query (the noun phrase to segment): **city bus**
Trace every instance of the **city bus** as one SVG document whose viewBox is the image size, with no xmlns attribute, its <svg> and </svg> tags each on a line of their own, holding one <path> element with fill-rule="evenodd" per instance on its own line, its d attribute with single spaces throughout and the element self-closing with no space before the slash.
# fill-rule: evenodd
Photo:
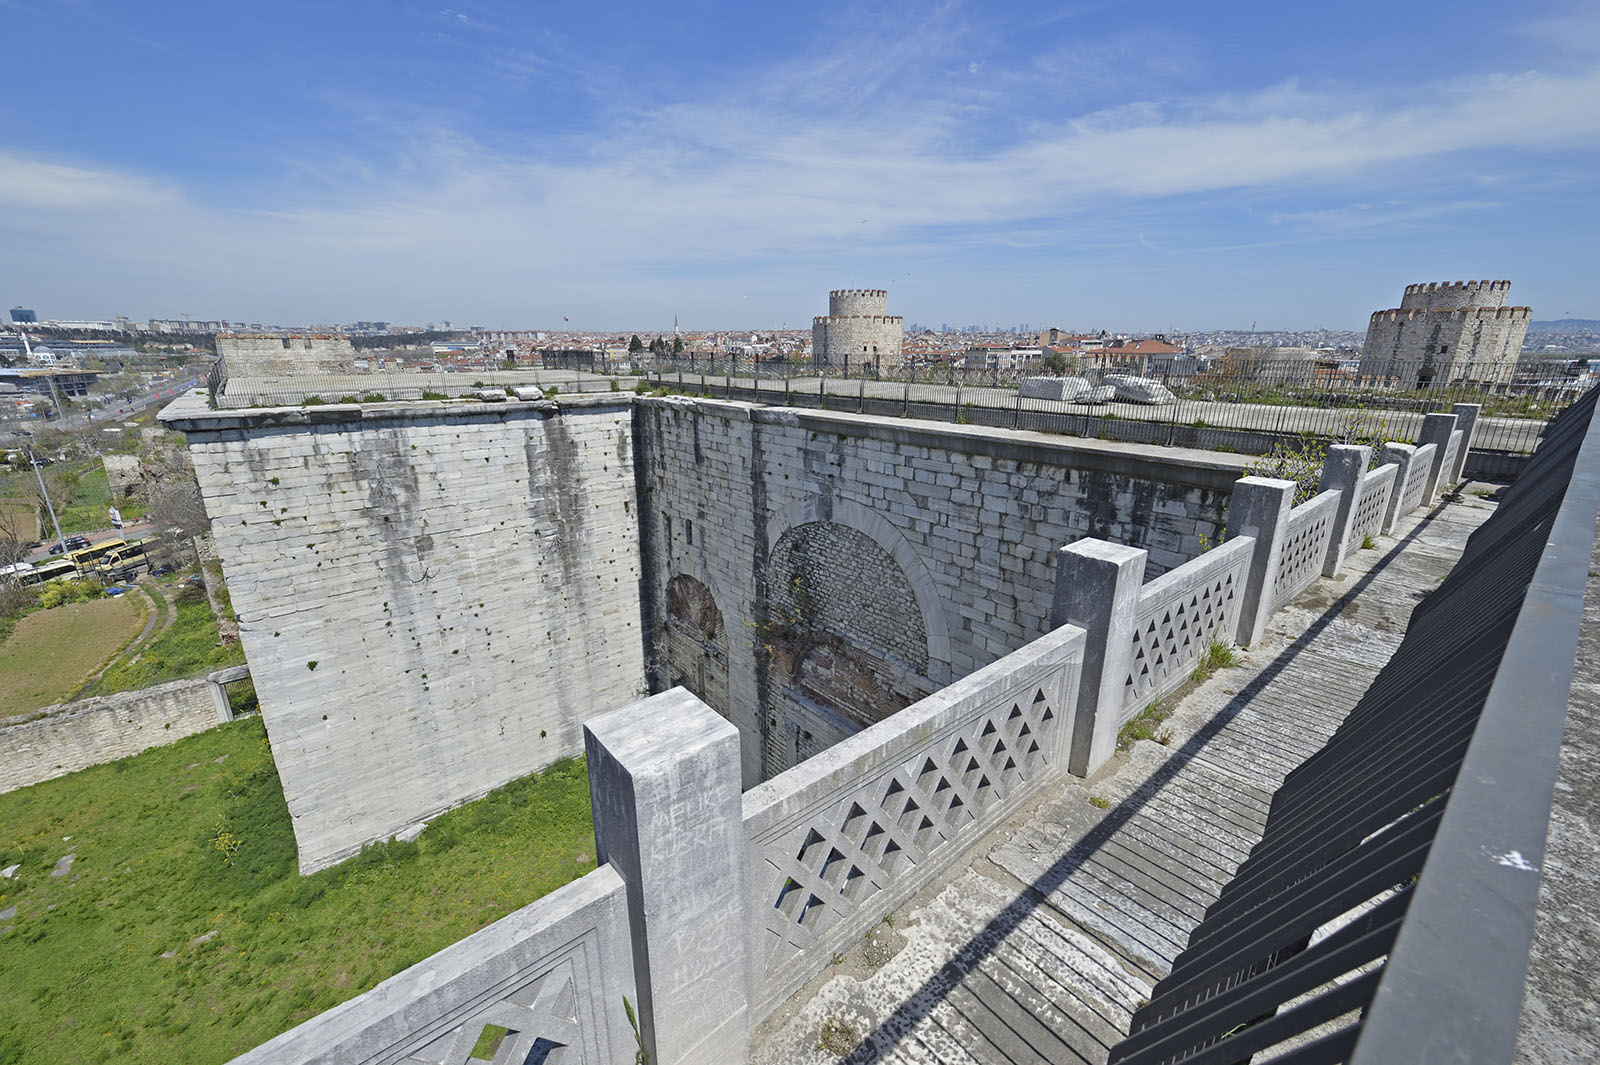
<svg viewBox="0 0 1600 1065">
<path fill-rule="evenodd" d="M 66 557 L 80 574 L 87 574 L 93 571 L 98 560 L 110 552 L 127 546 L 126 541 L 120 538 L 113 538 L 94 544 L 89 547 L 72 552 Z"/>
<path fill-rule="evenodd" d="M 136 575 L 140 569 L 149 567 L 149 553 L 159 545 L 160 536 L 152 536 L 128 543 L 103 555 L 94 566 L 98 574 L 108 580 L 123 581 Z"/>
<path fill-rule="evenodd" d="M 24 583 L 40 584 L 53 580 L 75 580 L 79 575 L 76 567 L 70 560 L 59 558 L 40 563 L 32 567 L 32 573 L 23 576 Z"/>
</svg>

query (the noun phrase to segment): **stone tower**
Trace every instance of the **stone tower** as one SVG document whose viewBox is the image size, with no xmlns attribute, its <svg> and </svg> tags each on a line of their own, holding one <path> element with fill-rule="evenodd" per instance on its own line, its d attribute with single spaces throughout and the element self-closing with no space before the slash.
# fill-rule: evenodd
<svg viewBox="0 0 1600 1065">
<path fill-rule="evenodd" d="M 829 295 L 830 310 L 828 316 L 815 316 L 813 322 L 813 352 L 815 365 L 854 373 L 868 366 L 877 373 L 892 372 L 901 364 L 903 317 L 887 315 L 887 290 L 848 289 L 831 291 Z"/>
<path fill-rule="evenodd" d="M 1509 280 L 1408 284 L 1400 307 L 1372 313 L 1359 368 L 1359 375 L 1413 389 L 1454 382 L 1506 384 L 1512 379 L 1530 319 L 1530 308 L 1507 305 Z"/>
</svg>

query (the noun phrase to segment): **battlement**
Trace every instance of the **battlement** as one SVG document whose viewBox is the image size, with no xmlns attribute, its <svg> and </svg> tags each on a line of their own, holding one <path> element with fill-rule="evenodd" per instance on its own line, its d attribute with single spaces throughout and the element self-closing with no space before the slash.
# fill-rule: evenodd
<svg viewBox="0 0 1600 1065">
<path fill-rule="evenodd" d="M 893 315 L 851 314 L 814 315 L 814 324 L 845 320 L 882 323 L 903 324 L 903 316 Z"/>
<path fill-rule="evenodd" d="M 1489 307 L 1499 307 L 1506 304 L 1511 283 L 1507 280 L 1483 280 L 1477 281 L 1435 282 L 1406 285 L 1401 305 L 1401 309 L 1411 309 Z"/>
<path fill-rule="evenodd" d="M 1486 288 L 1493 290 L 1510 288 L 1510 280 L 1482 280 L 1480 281 L 1465 281 L 1417 283 L 1406 286 L 1405 292 L 1409 294 L 1420 292 L 1431 292 L 1443 289 Z"/>
<path fill-rule="evenodd" d="M 846 289 L 844 290 L 833 290 L 829 292 L 830 298 L 858 296 L 863 297 L 887 297 L 887 290 L 867 289 Z"/>
<path fill-rule="evenodd" d="M 1527 320 L 1531 318 L 1531 308 L 1524 306 L 1486 306 L 1488 307 L 1428 308 L 1399 308 L 1376 311 L 1371 314 L 1371 322 L 1388 321 L 1414 321 L 1420 319 L 1434 318 Z"/>
</svg>

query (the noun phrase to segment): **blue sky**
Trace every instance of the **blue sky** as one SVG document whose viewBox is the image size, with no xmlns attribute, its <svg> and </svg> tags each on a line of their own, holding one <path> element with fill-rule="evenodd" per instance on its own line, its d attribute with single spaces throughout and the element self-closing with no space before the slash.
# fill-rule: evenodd
<svg viewBox="0 0 1600 1065">
<path fill-rule="evenodd" d="M 289 323 L 378 319 L 532 327 L 628 328 L 806 326 L 834 287 L 888 287 L 892 311 L 916 321 L 1125 329 L 1363 327 L 1371 310 L 1395 305 L 1406 282 L 1507 277 L 1538 318 L 1600 317 L 1594 286 L 1600 163 L 1600 4 L 1378 3 L 762 4 L 192 3 L 0 0 L 5 89 L 0 96 L 0 305 L 24 304 L 52 317 L 197 316 Z"/>
</svg>

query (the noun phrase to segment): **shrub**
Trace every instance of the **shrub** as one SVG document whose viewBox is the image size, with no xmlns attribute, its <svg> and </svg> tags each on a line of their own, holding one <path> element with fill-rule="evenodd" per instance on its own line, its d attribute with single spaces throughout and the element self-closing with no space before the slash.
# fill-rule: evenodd
<svg viewBox="0 0 1600 1065">
<path fill-rule="evenodd" d="M 90 578 L 73 581 L 54 581 L 46 585 L 39 594 L 39 605 L 45 609 L 68 604 L 88 601 L 100 597 L 104 592 L 105 587 L 99 579 Z"/>
</svg>

